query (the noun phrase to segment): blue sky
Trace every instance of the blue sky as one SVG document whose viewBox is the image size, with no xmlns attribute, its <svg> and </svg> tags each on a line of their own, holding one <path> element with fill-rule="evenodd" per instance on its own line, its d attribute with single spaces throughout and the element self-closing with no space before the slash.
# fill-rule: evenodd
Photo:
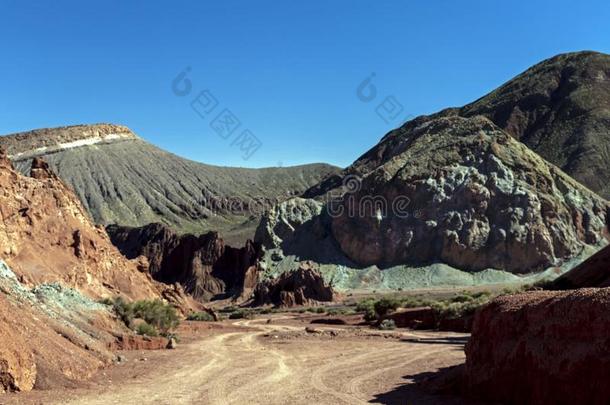
<svg viewBox="0 0 610 405">
<path fill-rule="evenodd" d="M 84 123 L 109 122 L 125 124 L 147 140 L 176 154 L 211 164 L 254 167 L 298 164 L 323 161 L 346 167 L 407 116 L 429 113 L 476 99 L 537 62 L 559 53 L 587 49 L 610 53 L 610 4 L 606 1 L 590 1 L 585 4 L 572 1 L 366 1 L 354 0 L 166 2 L 146 1 L 0 1 L 0 134 L 30 129 Z M 217 134 L 209 124 L 226 107 L 241 123 L 226 140 Z M 189 105 L 205 89 L 217 100 L 216 108 L 202 118 Z M 262 143 L 247 161 L 235 141 L 246 128 Z M 173 79 L 188 66 L 191 92 L 182 98 L 172 92 Z M 366 103 L 357 96 L 357 87 L 372 74 L 377 95 Z M 385 110 L 375 110 L 384 101 Z"/>
</svg>

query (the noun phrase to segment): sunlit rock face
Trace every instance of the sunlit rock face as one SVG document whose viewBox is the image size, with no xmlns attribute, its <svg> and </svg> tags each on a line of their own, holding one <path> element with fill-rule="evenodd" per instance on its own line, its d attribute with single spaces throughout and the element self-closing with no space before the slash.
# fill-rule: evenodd
<svg viewBox="0 0 610 405">
<path fill-rule="evenodd" d="M 494 268 L 517 272 L 528 272 L 556 265 L 580 252 L 585 244 L 595 244 L 601 241 L 606 226 L 607 202 L 537 155 L 484 117 L 463 118 L 455 116 L 413 121 L 387 136 L 374 148 L 354 164 L 361 182 L 351 194 L 349 189 L 341 198 L 332 221 L 332 233 L 344 253 L 357 264 L 390 266 L 398 264 L 441 261 L 457 268 L 472 270 Z"/>
</svg>

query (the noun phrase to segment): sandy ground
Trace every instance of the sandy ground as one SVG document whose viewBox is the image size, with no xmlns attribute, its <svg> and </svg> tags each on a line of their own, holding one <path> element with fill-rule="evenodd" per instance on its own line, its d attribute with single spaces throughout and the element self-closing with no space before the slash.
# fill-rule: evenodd
<svg viewBox="0 0 610 405">
<path fill-rule="evenodd" d="M 268 323 L 267 318 L 216 323 L 190 323 L 186 325 L 186 336 L 176 350 L 123 353 L 128 361 L 104 370 L 95 378 L 79 388 L 0 396 L 1 404 L 193 404 L 356 404 L 371 403 L 394 404 L 464 404 L 461 399 L 437 396 L 424 392 L 414 382 L 442 368 L 462 363 L 464 359 L 463 345 L 468 335 L 452 333 L 397 331 L 383 332 L 361 327 L 315 325 L 316 333 L 305 332 L 309 318 L 298 316 L 276 316 Z"/>
</svg>

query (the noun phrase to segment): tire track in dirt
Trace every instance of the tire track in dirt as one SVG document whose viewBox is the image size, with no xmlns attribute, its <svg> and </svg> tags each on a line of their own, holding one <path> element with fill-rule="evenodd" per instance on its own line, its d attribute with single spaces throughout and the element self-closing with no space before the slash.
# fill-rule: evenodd
<svg viewBox="0 0 610 405">
<path fill-rule="evenodd" d="M 335 379 L 343 371 L 350 373 L 356 372 L 360 368 L 368 369 L 378 362 L 383 362 L 390 358 L 394 359 L 405 351 L 403 347 L 398 347 L 382 352 L 367 350 L 363 353 L 359 351 L 355 353 L 344 353 L 346 359 L 342 361 L 330 361 L 325 365 L 314 370 L 311 376 L 311 380 L 312 388 L 343 401 L 347 403 L 367 403 L 352 394 L 343 392 L 342 388 L 333 388 L 327 385 L 324 381 L 325 377 Z"/>
<path fill-rule="evenodd" d="M 418 353 L 414 356 L 405 358 L 406 356 L 401 357 L 400 360 L 391 361 L 390 359 L 386 358 L 384 362 L 385 366 L 375 366 L 372 371 L 360 375 L 350 380 L 345 386 L 346 390 L 352 395 L 357 398 L 364 401 L 368 400 L 361 390 L 365 381 L 378 378 L 385 373 L 398 368 L 406 368 L 411 364 L 417 361 L 440 354 L 447 351 L 451 350 L 450 348 L 440 349 L 435 349 L 411 351 L 404 354 L 406 355 L 414 353 Z"/>
<path fill-rule="evenodd" d="M 349 333 L 331 339 L 326 335 L 304 335 L 304 326 L 282 323 L 282 319 L 274 318 L 272 323 L 265 323 L 266 319 L 236 321 L 231 326 L 231 331 L 220 331 L 203 339 L 186 344 L 165 358 L 159 369 L 141 375 L 130 381 L 122 381 L 83 395 L 70 404 L 198 404 L 223 405 L 248 403 L 257 404 L 364 404 L 381 391 L 390 390 L 403 381 L 404 374 L 430 370 L 425 359 L 443 357 L 460 361 L 459 354 L 447 353 L 456 346 L 438 345 L 430 346 L 424 344 L 386 339 L 382 335 L 363 338 Z M 288 333 L 291 338 L 268 341 L 259 339 L 264 335 Z M 321 330 L 335 330 L 322 327 Z"/>
</svg>

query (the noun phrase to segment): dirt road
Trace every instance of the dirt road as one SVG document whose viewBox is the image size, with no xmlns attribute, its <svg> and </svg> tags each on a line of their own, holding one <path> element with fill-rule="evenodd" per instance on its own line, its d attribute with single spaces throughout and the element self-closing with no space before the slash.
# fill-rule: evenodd
<svg viewBox="0 0 610 405">
<path fill-rule="evenodd" d="M 463 335 L 431 333 L 403 333 L 401 339 L 362 329 L 357 330 L 326 327 L 316 327 L 318 333 L 306 333 L 303 327 L 288 319 L 275 319 L 269 324 L 264 320 L 236 321 L 230 328 L 208 332 L 208 336 L 181 345 L 177 350 L 149 353 L 150 359 L 133 358 L 128 361 L 132 368 L 107 374 L 108 381 L 89 388 L 63 392 L 60 399 L 49 392 L 43 403 L 94 404 L 352 404 L 376 403 L 403 404 L 464 403 L 459 401 L 430 396 L 416 389 L 408 376 L 416 376 L 463 362 Z M 35 393 L 31 400 L 36 401 Z"/>
</svg>

